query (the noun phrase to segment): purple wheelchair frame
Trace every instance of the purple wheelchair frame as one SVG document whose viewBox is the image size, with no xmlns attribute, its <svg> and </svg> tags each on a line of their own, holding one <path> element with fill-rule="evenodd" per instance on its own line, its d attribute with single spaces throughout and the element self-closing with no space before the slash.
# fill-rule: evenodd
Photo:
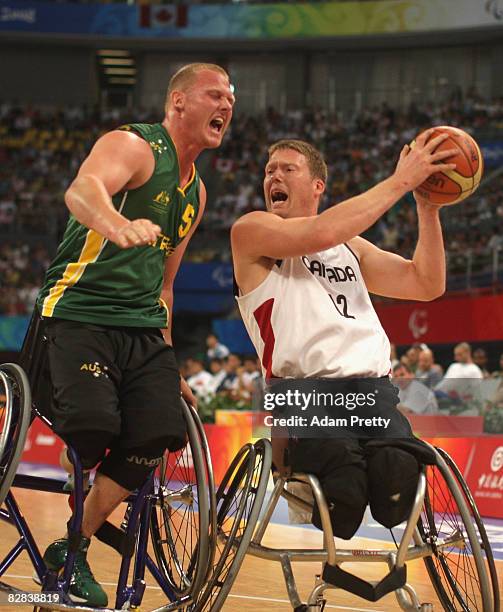
<svg viewBox="0 0 503 612">
<path fill-rule="evenodd" d="M 149 535 L 149 521 L 156 498 L 154 488 L 154 470 L 140 490 L 125 500 L 131 505 L 125 531 L 107 522 L 96 532 L 96 537 L 116 550 L 122 558 L 117 584 L 115 608 L 99 608 L 99 610 L 122 610 L 127 603 L 129 607 L 140 606 L 146 586 L 145 579 L 145 569 L 147 568 L 171 603 L 156 609 L 156 612 L 168 612 L 188 606 L 193 601 L 190 596 L 178 597 L 147 551 Z M 11 491 L 7 495 L 5 502 L 6 509 L 0 509 L 0 518 L 10 524 L 15 526 L 19 534 L 19 540 L 0 563 L 0 579 L 23 551 L 27 551 L 42 588 L 42 592 L 58 593 L 60 597 L 60 604 L 49 604 L 52 610 L 96 610 L 87 606 L 73 603 L 68 594 L 75 556 L 80 541 L 84 499 L 83 474 L 79 458 L 73 449 L 69 448 L 69 455 L 74 468 L 75 479 L 74 494 L 74 510 L 67 525 L 68 529 L 69 549 L 61 576 L 47 569 L 39 549 Z M 33 490 L 69 494 L 62 488 L 64 483 L 60 480 L 34 476 L 17 474 L 14 480 L 13 486 Z M 132 581 L 128 586 L 128 574 L 134 558 Z M 1 582 L 3 588 L 7 587 L 11 592 L 23 593 Z M 36 411 L 38 417 L 50 426 L 50 422 Z"/>
</svg>

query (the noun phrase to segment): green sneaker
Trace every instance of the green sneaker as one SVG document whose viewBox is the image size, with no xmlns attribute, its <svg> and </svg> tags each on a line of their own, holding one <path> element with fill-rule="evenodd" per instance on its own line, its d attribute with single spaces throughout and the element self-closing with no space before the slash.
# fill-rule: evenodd
<svg viewBox="0 0 503 612">
<path fill-rule="evenodd" d="M 92 607 L 106 607 L 108 603 L 108 599 L 107 595 L 101 586 L 96 580 L 93 575 L 86 558 L 87 552 L 90 542 L 88 538 L 82 538 L 79 548 L 76 554 L 74 566 L 69 593 L 71 599 L 75 602 L 84 603 Z M 68 544 L 68 539 L 59 539 L 54 542 L 48 547 L 43 556 L 44 561 L 50 570 L 59 572 L 63 568 L 67 554 Z"/>
</svg>

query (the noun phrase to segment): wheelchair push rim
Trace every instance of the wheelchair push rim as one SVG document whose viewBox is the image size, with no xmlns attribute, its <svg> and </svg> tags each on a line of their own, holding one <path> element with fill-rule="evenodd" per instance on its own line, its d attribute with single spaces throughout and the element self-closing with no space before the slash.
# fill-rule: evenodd
<svg viewBox="0 0 503 612">
<path fill-rule="evenodd" d="M 437 453 L 437 465 L 426 467 L 427 485 L 423 510 L 418 525 L 420 536 L 432 548 L 432 555 L 424 558 L 425 565 L 437 595 L 444 609 L 449 612 L 495 612 L 493 595 L 489 575 L 477 532 L 473 523 L 469 505 L 463 495 L 456 478 L 441 454 Z"/>
<path fill-rule="evenodd" d="M 155 503 L 152 510 L 150 528 L 153 547 L 158 567 L 177 597 L 191 596 L 199 592 L 209 571 L 209 563 L 213 556 L 214 542 L 214 533 L 212 529 L 214 510 L 214 503 L 211 498 L 214 493 L 211 470 L 195 419 L 188 406 L 182 401 L 184 415 L 186 420 L 188 441 L 185 447 L 179 451 L 166 453 L 161 465 Z"/>
<path fill-rule="evenodd" d="M 471 515 L 472 523 L 476 529 L 476 533 L 488 571 L 493 595 L 493 609 L 496 611 L 500 610 L 500 594 L 498 580 L 498 576 L 493 554 L 486 530 L 472 494 L 457 465 L 446 451 L 440 448 L 436 448 L 437 452 L 441 455 L 457 482 L 460 488 Z"/>
<path fill-rule="evenodd" d="M 0 506 L 4 502 L 14 479 L 24 447 L 31 416 L 31 396 L 29 382 L 23 369 L 16 364 L 8 363 L 0 365 L 0 381 L 5 390 L 6 401 L 0 419 L 0 425 L 2 426 L 0 452 Z"/>
<path fill-rule="evenodd" d="M 265 495 L 272 461 L 272 452 L 269 440 L 259 440 L 253 445 L 247 444 L 239 451 L 227 471 L 217 492 L 217 528 L 218 534 L 216 563 L 208 585 L 195 604 L 189 609 L 194 612 L 215 612 L 221 609 L 238 573 L 254 533 Z"/>
</svg>

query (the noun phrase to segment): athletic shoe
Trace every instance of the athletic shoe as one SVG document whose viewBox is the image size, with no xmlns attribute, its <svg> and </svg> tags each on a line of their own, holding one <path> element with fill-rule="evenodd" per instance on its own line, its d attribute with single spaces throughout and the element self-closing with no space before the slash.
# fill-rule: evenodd
<svg viewBox="0 0 503 612">
<path fill-rule="evenodd" d="M 70 598 L 75 602 L 84 603 L 92 607 L 106 607 L 108 603 L 108 599 L 107 595 L 101 586 L 94 577 L 87 561 L 87 551 L 91 540 L 86 538 L 82 538 L 76 554 L 69 592 Z M 68 539 L 59 539 L 52 543 L 45 552 L 43 558 L 49 570 L 58 572 L 63 568 L 67 554 L 68 546 Z"/>
</svg>

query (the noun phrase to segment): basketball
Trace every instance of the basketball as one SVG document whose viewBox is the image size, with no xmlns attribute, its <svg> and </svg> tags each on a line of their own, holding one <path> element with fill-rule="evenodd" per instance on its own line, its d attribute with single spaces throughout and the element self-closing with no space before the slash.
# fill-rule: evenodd
<svg viewBox="0 0 503 612">
<path fill-rule="evenodd" d="M 483 158 L 479 147 L 474 139 L 467 133 L 461 129 L 449 126 L 438 126 L 429 138 L 434 138 L 444 133 L 450 134 L 448 138 L 440 144 L 437 151 L 457 148 L 457 154 L 444 161 L 456 164 L 456 169 L 443 172 L 434 173 L 416 189 L 417 193 L 432 204 L 445 205 L 457 204 L 475 192 L 480 183 L 483 171 Z"/>
</svg>

